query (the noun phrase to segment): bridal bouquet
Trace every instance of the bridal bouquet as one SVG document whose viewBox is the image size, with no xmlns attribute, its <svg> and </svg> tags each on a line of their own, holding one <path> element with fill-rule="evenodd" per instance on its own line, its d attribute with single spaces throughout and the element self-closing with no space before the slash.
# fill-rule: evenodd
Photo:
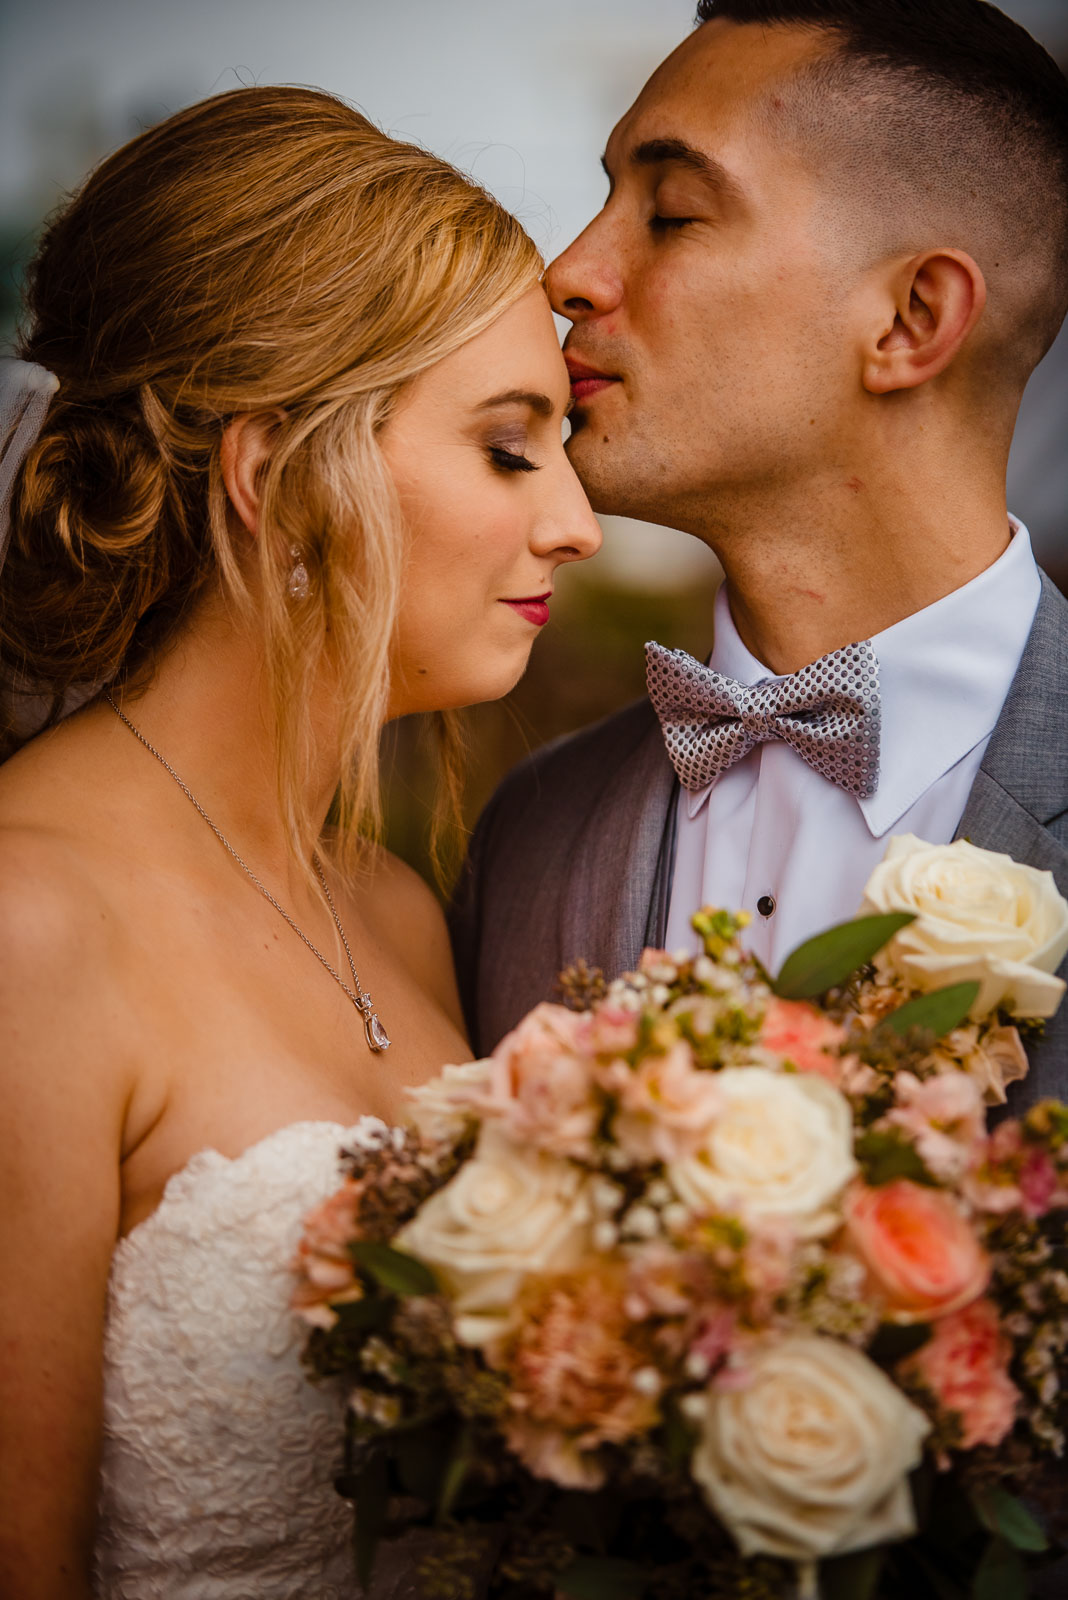
<svg viewBox="0 0 1068 1600">
<path fill-rule="evenodd" d="M 311 1327 L 306 1359 L 313 1375 L 344 1382 L 348 1465 L 338 1488 L 355 1501 L 358 1571 L 368 1581 L 380 1543 L 421 1524 L 425 1595 L 683 1600 L 821 1593 L 829 1597 L 1025 1596 L 1029 1570 L 1049 1547 L 1068 1416 L 1058 1374 L 1068 1348 L 1068 1107 L 1049 1100 L 987 1132 L 984 1113 L 1027 1068 L 1019 1031 L 1054 1013 L 1065 986 L 1052 974 L 1068 948 L 1068 907 L 1047 875 L 961 842 L 938 848 L 898 837 L 869 883 L 860 916 L 801 947 L 773 981 L 743 947 L 745 917 L 707 908 L 693 918 L 702 953 L 643 952 L 637 970 L 608 985 L 581 966 L 562 977 L 565 1004 L 539 1004 L 486 1060 L 450 1068 L 413 1094 L 413 1128 L 374 1134 L 344 1156 L 345 1182 L 306 1222 L 295 1303 Z"/>
</svg>

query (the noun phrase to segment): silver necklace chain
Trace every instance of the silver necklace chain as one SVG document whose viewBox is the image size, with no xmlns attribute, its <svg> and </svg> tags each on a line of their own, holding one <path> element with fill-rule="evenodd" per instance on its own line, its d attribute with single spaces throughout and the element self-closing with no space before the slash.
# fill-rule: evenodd
<svg viewBox="0 0 1068 1600">
<path fill-rule="evenodd" d="M 383 1052 L 390 1047 L 390 1040 L 376 1013 L 370 996 L 361 985 L 347 938 L 317 852 L 313 853 L 312 861 L 346 955 L 352 979 L 352 988 L 295 921 L 273 894 L 244 860 L 205 810 L 186 783 L 161 753 L 132 722 L 112 697 L 110 690 L 105 690 L 104 696 L 113 711 L 129 730 L 166 770 L 222 845 L 263 896 L 314 955 L 343 991 L 362 1017 L 368 1047 L 375 1052 Z"/>
</svg>

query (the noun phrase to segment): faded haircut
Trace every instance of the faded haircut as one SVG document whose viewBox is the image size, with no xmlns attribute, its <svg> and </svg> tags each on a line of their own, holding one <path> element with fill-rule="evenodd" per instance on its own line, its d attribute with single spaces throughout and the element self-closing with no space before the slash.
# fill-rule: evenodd
<svg viewBox="0 0 1068 1600">
<path fill-rule="evenodd" d="M 873 257 L 943 245 L 974 254 L 991 287 L 986 323 L 994 354 L 1022 381 L 1051 345 L 1068 311 L 1068 82 L 1058 65 L 1027 31 L 984 0 L 700 0 L 696 20 L 801 28 L 827 34 L 827 50 L 818 52 L 763 111 L 833 182 L 834 196 L 865 216 L 856 236 Z"/>
</svg>

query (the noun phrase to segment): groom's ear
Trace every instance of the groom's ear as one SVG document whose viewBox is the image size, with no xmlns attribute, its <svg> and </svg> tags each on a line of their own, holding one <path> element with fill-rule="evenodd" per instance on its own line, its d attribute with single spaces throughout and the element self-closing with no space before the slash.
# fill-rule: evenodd
<svg viewBox="0 0 1068 1600">
<path fill-rule="evenodd" d="M 924 252 L 901 263 L 886 284 L 880 323 L 875 325 L 868 347 L 863 353 L 862 386 L 875 396 L 917 387 L 942 373 L 950 365 L 979 319 L 986 303 L 986 282 L 977 262 L 965 252 L 949 248 Z"/>
<path fill-rule="evenodd" d="M 273 440 L 284 414 L 280 412 L 240 414 L 232 419 L 223 432 L 220 448 L 220 467 L 228 498 L 238 518 L 248 532 L 255 537 L 259 530 L 260 487 L 269 459 Z"/>
</svg>

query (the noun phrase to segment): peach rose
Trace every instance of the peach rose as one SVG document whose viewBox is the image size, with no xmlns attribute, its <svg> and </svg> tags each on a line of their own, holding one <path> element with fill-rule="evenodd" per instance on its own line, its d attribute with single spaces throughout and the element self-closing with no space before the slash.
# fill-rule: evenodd
<svg viewBox="0 0 1068 1600">
<path fill-rule="evenodd" d="M 309 1325 L 330 1329 L 337 1319 L 331 1305 L 363 1298 L 347 1244 L 359 1235 L 357 1222 L 364 1185 L 350 1178 L 307 1216 L 294 1267 L 301 1279 L 292 1298 L 292 1306 Z"/>
<path fill-rule="evenodd" d="M 872 1283 L 884 1300 L 889 1320 L 900 1323 L 927 1321 L 960 1309 L 983 1293 L 990 1275 L 990 1262 L 963 1213 L 947 1195 L 902 1178 L 874 1189 L 858 1183 L 845 1195 L 846 1240 L 868 1270 Z"/>
<path fill-rule="evenodd" d="M 774 998 L 768 1007 L 760 1041 L 765 1049 L 780 1056 L 798 1071 L 816 1073 L 837 1085 L 840 1077 L 841 1058 L 838 1052 L 845 1036 L 842 1028 L 807 1002 Z"/>
<path fill-rule="evenodd" d="M 483 1113 L 500 1119 L 511 1139 L 560 1156 L 588 1157 L 601 1113 L 601 1105 L 592 1074 L 592 1064 L 581 1045 L 587 1019 L 561 1006 L 541 1002 L 498 1045 L 489 1059 L 488 1081 L 482 1104 Z"/>
<path fill-rule="evenodd" d="M 619 1095 L 619 1110 L 614 1123 L 614 1134 L 621 1148 L 636 1162 L 673 1161 L 692 1154 L 700 1147 L 723 1103 L 715 1073 L 695 1067 L 691 1046 L 679 1040 L 665 1054 L 647 1056 L 633 1071 L 622 1064 L 611 1080 Z"/>
<path fill-rule="evenodd" d="M 997 1446 L 1012 1428 L 1020 1395 L 1007 1372 L 1012 1345 L 1002 1332 L 996 1307 L 983 1297 L 961 1310 L 938 1320 L 929 1341 L 897 1367 L 901 1377 L 917 1377 L 935 1396 L 942 1411 L 958 1415 L 962 1430 L 961 1447 L 968 1450 L 980 1444 Z"/>
</svg>

